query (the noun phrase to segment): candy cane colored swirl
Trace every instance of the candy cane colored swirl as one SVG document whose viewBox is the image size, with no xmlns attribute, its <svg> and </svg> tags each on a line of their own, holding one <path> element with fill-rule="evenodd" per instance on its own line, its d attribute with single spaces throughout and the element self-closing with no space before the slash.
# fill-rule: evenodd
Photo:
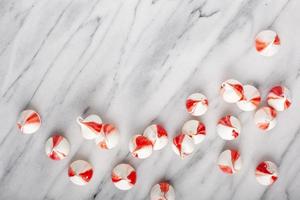
<svg viewBox="0 0 300 200">
<path fill-rule="evenodd" d="M 263 161 L 256 167 L 255 176 L 256 176 L 256 180 L 262 185 L 268 186 L 269 185 L 273 184 L 278 178 L 278 171 L 277 167 L 273 162 L 269 161 Z"/>
</svg>

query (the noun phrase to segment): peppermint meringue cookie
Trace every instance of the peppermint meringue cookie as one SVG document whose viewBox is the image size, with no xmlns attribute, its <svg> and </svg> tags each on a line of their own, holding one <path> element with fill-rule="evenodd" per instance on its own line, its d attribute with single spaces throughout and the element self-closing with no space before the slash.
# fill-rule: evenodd
<svg viewBox="0 0 300 200">
<path fill-rule="evenodd" d="M 137 176 L 136 171 L 132 166 L 128 164 L 123 163 L 118 165 L 112 170 L 111 180 L 118 189 L 123 190 L 130 190 L 136 183 Z"/>
<path fill-rule="evenodd" d="M 242 99 L 244 90 L 243 87 L 243 85 L 238 81 L 234 79 L 229 79 L 225 81 L 221 84 L 220 92 L 225 102 L 230 103 L 236 103 Z"/>
<path fill-rule="evenodd" d="M 258 53 L 263 56 L 268 57 L 275 55 L 279 50 L 280 46 L 280 39 L 278 35 L 275 31 L 271 30 L 264 30 L 257 34 L 257 35 L 255 39 L 255 47 Z"/>
<path fill-rule="evenodd" d="M 45 147 L 45 151 L 48 157 L 53 160 L 61 160 L 65 158 L 69 153 L 70 151 L 70 147 L 69 143 L 67 139 L 60 135 L 52 135 L 47 141 Z"/>
<path fill-rule="evenodd" d="M 194 93 L 189 96 L 186 101 L 186 108 L 188 112 L 189 113 L 194 116 L 200 116 L 206 113 L 206 112 L 208 108 L 208 100 L 206 96 L 200 93 Z"/>
<path fill-rule="evenodd" d="M 262 130 L 264 131 L 268 131 L 274 128 L 277 122 L 276 118 L 277 114 L 276 110 L 271 107 L 267 106 L 266 106 L 257 110 L 254 116 L 254 120 L 257 127 Z"/>
<path fill-rule="evenodd" d="M 102 127 L 100 133 L 98 134 L 94 140 L 98 147 L 102 149 L 111 149 L 117 146 L 119 142 L 120 135 L 118 130 L 114 125 L 110 124 L 102 124 Z"/>
<path fill-rule="evenodd" d="M 218 159 L 218 165 L 221 171 L 228 174 L 233 174 L 241 170 L 242 164 L 241 158 L 239 152 L 236 150 L 224 150 L 220 155 Z"/>
<path fill-rule="evenodd" d="M 149 126 L 144 130 L 143 136 L 147 137 L 153 144 L 153 150 L 159 150 L 163 148 L 167 145 L 168 141 L 168 134 L 164 127 L 158 124 L 153 124 Z"/>
<path fill-rule="evenodd" d="M 289 108 L 291 104 L 291 96 L 290 92 L 286 87 L 282 86 L 274 86 L 270 91 L 267 97 L 267 101 L 269 105 L 270 106 L 276 110 L 279 111 L 283 111 Z"/>
<path fill-rule="evenodd" d="M 173 139 L 172 148 L 174 152 L 182 158 L 182 159 L 191 154 L 192 154 L 195 148 L 195 145 L 193 140 L 190 136 L 186 134 L 180 133 L 180 134 L 174 137 Z"/>
<path fill-rule="evenodd" d="M 218 123 L 217 128 L 217 132 L 220 137 L 225 140 L 233 140 L 237 138 L 240 134 L 241 132 L 241 124 L 238 118 L 235 117 L 231 115 L 227 115 L 227 116 L 221 118 Z"/>
<path fill-rule="evenodd" d="M 89 183 L 93 175 L 93 169 L 91 165 L 87 161 L 81 160 L 77 160 L 73 162 L 72 162 L 70 166 L 69 167 L 68 174 L 71 181 L 72 182 L 77 185 L 83 186 Z"/>
<path fill-rule="evenodd" d="M 153 150 L 153 143 L 146 137 L 142 135 L 135 135 L 131 141 L 130 140 L 129 147 L 129 151 L 131 152 L 132 156 L 140 159 L 144 159 L 149 157 L 152 154 Z"/>
<path fill-rule="evenodd" d="M 23 111 L 22 111 L 17 122 L 17 126 L 22 133 L 25 134 L 32 134 L 38 131 L 41 125 L 41 119 L 39 115 L 36 111 L 32 110 L 25 110 Z"/>
<path fill-rule="evenodd" d="M 195 144 L 197 144 L 201 143 L 204 139 L 206 135 L 206 130 L 205 125 L 201 122 L 197 120 L 190 120 L 186 122 L 185 122 L 182 128 L 182 133 L 189 135 L 193 140 Z"/>
<path fill-rule="evenodd" d="M 278 171 L 277 167 L 273 162 L 269 161 L 263 161 L 257 166 L 255 174 L 257 180 L 259 184 L 266 186 L 273 184 L 278 178 Z"/>
<path fill-rule="evenodd" d="M 152 187 L 150 194 L 150 200 L 175 200 L 175 191 L 172 185 L 171 185 L 167 182 L 160 182 Z"/>
<path fill-rule="evenodd" d="M 251 111 L 256 110 L 261 101 L 261 97 L 260 93 L 257 88 L 251 85 L 244 85 L 243 88 L 244 91 L 242 99 L 236 103 L 239 108 L 244 111 Z"/>
<path fill-rule="evenodd" d="M 96 138 L 100 133 L 102 126 L 102 121 L 100 117 L 96 115 L 92 114 L 94 115 L 89 115 L 89 116 L 85 118 L 79 117 L 77 119 L 77 123 L 80 125 L 81 129 L 81 133 L 84 138 L 88 140 L 91 140 Z"/>
</svg>

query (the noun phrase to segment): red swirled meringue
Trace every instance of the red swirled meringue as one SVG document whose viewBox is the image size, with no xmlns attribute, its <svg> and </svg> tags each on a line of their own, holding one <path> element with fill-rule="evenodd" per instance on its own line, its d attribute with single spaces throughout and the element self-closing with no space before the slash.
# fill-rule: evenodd
<svg viewBox="0 0 300 200">
<path fill-rule="evenodd" d="M 238 81 L 234 79 L 229 79 L 225 81 L 221 84 L 220 92 L 225 102 L 230 103 L 236 103 L 242 99 L 244 90 L 243 89 L 243 85 Z"/>
<path fill-rule="evenodd" d="M 175 192 L 173 186 L 171 185 L 167 182 L 160 182 L 152 187 L 150 194 L 150 200 L 175 200 Z"/>
<path fill-rule="evenodd" d="M 89 116 L 83 119 L 82 117 L 78 117 L 77 119 L 77 123 L 80 125 L 81 129 L 81 133 L 84 138 L 90 140 L 95 139 L 100 132 L 102 127 L 102 121 L 100 117 L 96 115 L 92 114 L 94 115 L 89 115 Z"/>
<path fill-rule="evenodd" d="M 111 149 L 117 146 L 119 142 L 120 135 L 118 130 L 114 125 L 110 124 L 102 124 L 100 134 L 97 135 L 95 139 L 95 142 L 99 148 L 104 149 Z"/>
<path fill-rule="evenodd" d="M 152 154 L 153 150 L 153 143 L 146 137 L 142 135 L 135 135 L 132 139 L 129 144 L 129 149 L 132 155 L 133 156 L 140 159 L 144 159 L 149 157 Z"/>
<path fill-rule="evenodd" d="M 204 114 L 207 111 L 208 107 L 208 100 L 206 96 L 200 93 L 194 93 L 189 96 L 186 101 L 186 108 L 188 112 L 189 113 L 194 116 L 200 116 Z"/>
<path fill-rule="evenodd" d="M 90 181 L 93 175 L 93 169 L 91 165 L 87 161 L 81 160 L 77 160 L 73 162 L 72 162 L 70 166 L 69 165 L 68 175 L 70 179 L 74 184 L 82 186 L 88 184 Z"/>
<path fill-rule="evenodd" d="M 167 145 L 168 141 L 168 134 L 164 127 L 158 124 L 153 124 L 149 126 L 144 130 L 143 136 L 147 137 L 153 144 L 153 150 L 159 150 L 163 148 Z"/>
<path fill-rule="evenodd" d="M 195 148 L 195 145 L 193 140 L 190 136 L 186 134 L 181 133 L 179 134 L 173 138 L 172 148 L 174 152 L 182 158 L 182 159 L 191 154 L 192 154 Z"/>
<path fill-rule="evenodd" d="M 36 111 L 32 110 L 23 110 L 20 115 L 17 123 L 17 127 L 19 128 L 22 133 L 27 134 L 32 134 L 36 132 L 37 132 L 41 125 L 41 119 L 39 115 Z"/>
<path fill-rule="evenodd" d="M 111 178 L 112 181 L 117 188 L 121 190 L 128 190 L 132 188 L 136 183 L 137 176 L 136 171 L 131 165 L 122 163 L 122 164 L 117 165 L 112 171 Z"/>
<path fill-rule="evenodd" d="M 274 128 L 277 122 L 276 118 L 277 114 L 276 110 L 271 107 L 267 106 L 266 106 L 257 110 L 254 116 L 254 120 L 257 127 L 262 130 L 264 131 L 268 131 Z"/>
<path fill-rule="evenodd" d="M 278 35 L 275 31 L 269 30 L 264 30 L 257 34 L 257 35 L 255 39 L 255 46 L 257 51 L 260 55 L 268 57 L 272 56 L 278 52 L 280 47 L 280 39 Z"/>
<path fill-rule="evenodd" d="M 239 119 L 231 115 L 227 115 L 219 120 L 217 127 L 217 132 L 220 137 L 225 140 L 233 140 L 237 138 L 240 134 L 241 132 L 241 125 Z"/>
<path fill-rule="evenodd" d="M 261 101 L 261 96 L 257 88 L 251 85 L 244 85 L 243 88 L 244 89 L 243 98 L 239 101 L 236 103 L 239 108 L 244 111 L 251 111 L 256 110 Z"/>
<path fill-rule="evenodd" d="M 45 147 L 45 151 L 48 157 L 52 159 L 53 160 L 61 160 L 65 158 L 69 153 L 70 151 L 70 147 L 69 143 L 67 139 L 60 135 L 52 135 L 47 141 Z"/>
<path fill-rule="evenodd" d="M 237 172 L 241 169 L 242 165 L 242 163 L 239 152 L 235 150 L 224 150 L 220 155 L 218 159 L 218 165 L 222 172 L 229 174 L 233 174 Z"/>
<path fill-rule="evenodd" d="M 206 135 L 206 130 L 205 125 L 201 122 L 197 120 L 190 120 L 186 122 L 185 122 L 182 128 L 182 133 L 189 135 L 193 140 L 195 144 L 197 144 L 201 143 L 204 139 Z"/>
<path fill-rule="evenodd" d="M 256 173 L 255 171 L 256 180 L 262 185 L 268 186 L 269 185 L 273 184 L 278 178 L 278 171 L 277 167 L 273 162 L 269 161 L 262 161 L 256 168 Z"/>
<path fill-rule="evenodd" d="M 267 97 L 267 101 L 269 105 L 270 106 L 274 108 L 275 110 L 279 111 L 283 111 L 289 108 L 291 104 L 291 95 L 289 91 L 286 87 L 282 86 L 274 86 L 270 91 Z"/>
</svg>

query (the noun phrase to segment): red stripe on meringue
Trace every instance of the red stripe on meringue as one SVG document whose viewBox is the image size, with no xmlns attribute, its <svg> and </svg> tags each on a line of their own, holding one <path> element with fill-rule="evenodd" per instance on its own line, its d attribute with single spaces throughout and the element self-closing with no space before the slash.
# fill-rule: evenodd
<svg viewBox="0 0 300 200">
<path fill-rule="evenodd" d="M 276 110 L 270 107 L 269 107 L 271 115 L 273 118 L 276 118 L 277 114 Z"/>
<path fill-rule="evenodd" d="M 86 182 L 89 182 L 92 177 L 93 173 L 93 170 L 91 169 L 88 170 L 83 172 L 78 175 Z"/>
<path fill-rule="evenodd" d="M 235 164 L 236 160 L 238 160 L 239 156 L 240 156 L 238 152 L 234 150 L 231 150 L 231 160 L 233 164 L 234 162 Z"/>
<path fill-rule="evenodd" d="M 40 119 L 37 113 L 33 113 L 29 116 L 28 117 L 25 121 L 25 123 L 29 124 L 32 123 L 39 123 L 40 121 Z"/>
<path fill-rule="evenodd" d="M 271 92 L 280 97 L 281 96 L 283 95 L 283 88 L 280 86 L 276 86 L 272 88 L 271 91 Z"/>
<path fill-rule="evenodd" d="M 199 123 L 197 129 L 197 134 L 199 134 L 206 135 L 206 129 L 204 124 L 203 123 Z"/>
<path fill-rule="evenodd" d="M 256 170 L 263 173 L 271 175 L 272 174 L 274 174 L 268 170 L 268 164 L 265 162 L 260 163 L 257 167 Z"/>
<path fill-rule="evenodd" d="M 232 122 L 231 124 L 230 117 L 232 116 L 228 115 L 224 117 L 219 120 L 219 123 L 225 126 L 233 127 Z"/>
<path fill-rule="evenodd" d="M 242 99 L 243 96 L 243 86 L 242 86 L 238 84 L 228 84 L 230 85 L 234 88 L 237 93 L 241 96 Z"/>
<path fill-rule="evenodd" d="M 278 35 L 276 33 L 276 36 L 274 42 L 275 45 L 280 45 L 280 39 Z"/>
<path fill-rule="evenodd" d="M 76 173 L 75 172 L 72 168 L 73 167 L 69 167 L 68 172 L 68 176 L 71 177 L 75 176 Z"/>
<path fill-rule="evenodd" d="M 59 152 L 55 150 L 53 150 L 49 155 L 50 158 L 54 160 L 61 160 L 61 157 L 59 156 L 61 153 L 62 158 L 63 157 L 67 156 L 63 153 Z"/>
<path fill-rule="evenodd" d="M 49 155 L 50 158 L 54 160 L 59 160 L 59 156 L 57 155 L 55 151 L 52 151 Z"/>
<path fill-rule="evenodd" d="M 160 125 L 156 125 L 157 129 L 158 138 L 159 137 L 167 136 L 168 135 L 166 130 Z"/>
<path fill-rule="evenodd" d="M 253 98 L 249 101 L 252 103 L 257 106 L 258 106 L 261 101 L 261 97 L 257 97 Z"/>
<path fill-rule="evenodd" d="M 118 182 L 123 179 L 114 173 L 112 173 L 112 177 L 111 178 L 113 182 Z"/>
<path fill-rule="evenodd" d="M 80 122 L 85 125 L 89 128 L 97 132 L 100 132 L 102 127 L 102 124 L 101 124 L 94 122 Z"/>
<path fill-rule="evenodd" d="M 230 174 L 234 173 L 233 172 L 231 168 L 229 166 L 219 165 L 220 169 L 224 172 Z"/>
<path fill-rule="evenodd" d="M 291 104 L 292 103 L 288 100 L 286 100 L 284 104 L 285 109 L 287 109 Z"/>
<path fill-rule="evenodd" d="M 279 178 L 277 176 L 271 176 L 272 182 L 274 182 Z"/>
<path fill-rule="evenodd" d="M 184 134 L 180 134 L 176 136 L 173 140 L 173 142 L 179 151 L 181 155 L 182 147 L 182 143 L 184 139 L 185 135 Z"/>
<path fill-rule="evenodd" d="M 236 138 L 240 135 L 239 134 L 237 131 L 233 130 L 232 131 L 232 135 L 235 139 Z"/>
<path fill-rule="evenodd" d="M 134 185 L 136 182 L 136 173 L 137 172 L 133 171 L 127 176 L 127 178 L 130 182 L 130 183 Z"/>
<path fill-rule="evenodd" d="M 255 42 L 256 44 L 256 50 L 260 52 L 261 51 L 265 49 L 268 45 L 268 43 L 266 43 L 258 39 L 257 38 Z"/>
<path fill-rule="evenodd" d="M 135 138 L 136 148 L 134 151 L 136 151 L 145 147 L 146 146 L 153 146 L 153 143 L 146 137 L 141 135 L 139 136 L 138 136 Z"/>
<path fill-rule="evenodd" d="M 107 135 L 111 133 L 116 129 L 113 125 L 109 124 L 105 124 L 101 127 L 103 127 L 103 131 L 105 135 Z"/>
<path fill-rule="evenodd" d="M 186 107 L 188 111 L 188 112 L 192 112 L 197 104 L 197 103 L 201 102 L 199 100 L 187 99 L 186 102 Z"/>
<path fill-rule="evenodd" d="M 59 144 L 63 139 L 63 137 L 59 135 L 54 135 L 52 138 L 53 147 L 55 147 L 59 145 Z"/>
<path fill-rule="evenodd" d="M 161 182 L 160 184 L 159 182 L 160 188 L 160 189 L 163 193 L 167 193 L 169 191 L 169 187 L 170 185 L 166 182 Z"/>
<path fill-rule="evenodd" d="M 103 149 L 108 149 L 106 142 L 107 141 L 102 141 L 98 143 L 98 146 Z"/>
<path fill-rule="evenodd" d="M 258 126 L 259 128 L 264 130 L 267 129 L 268 129 L 269 125 L 269 123 L 259 123 Z"/>
</svg>

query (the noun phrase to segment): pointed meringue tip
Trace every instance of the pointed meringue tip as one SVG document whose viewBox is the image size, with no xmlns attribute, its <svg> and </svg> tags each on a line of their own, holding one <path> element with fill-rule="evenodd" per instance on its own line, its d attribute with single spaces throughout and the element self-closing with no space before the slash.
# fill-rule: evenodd
<svg viewBox="0 0 300 200">
<path fill-rule="evenodd" d="M 80 116 L 76 118 L 76 122 L 80 125 L 81 125 L 83 118 Z"/>
</svg>

